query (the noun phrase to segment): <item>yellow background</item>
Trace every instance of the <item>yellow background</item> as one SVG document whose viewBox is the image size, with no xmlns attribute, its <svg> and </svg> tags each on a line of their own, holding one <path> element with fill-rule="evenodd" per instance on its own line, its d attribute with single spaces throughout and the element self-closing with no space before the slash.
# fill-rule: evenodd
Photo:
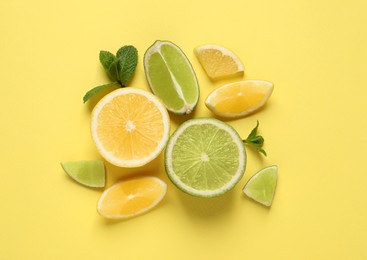
<svg viewBox="0 0 367 260">
<path fill-rule="evenodd" d="M 367 138 L 366 112 L 367 4 L 366 0 L 334 1 L 329 0 L 269 1 L 232 0 L 222 1 L 197 0 L 177 1 L 168 0 L 100 1 L 29 1 L 14 0 L 0 2 L 0 33 L 1 117 L 0 140 L 1 176 L 0 259 L 367 259 L 366 239 L 367 231 L 367 173 L 365 169 Z M 169 184 L 167 195 L 159 206 L 148 214 L 124 221 L 107 221 L 96 213 L 96 204 L 101 192 L 83 187 L 73 182 L 62 170 L 59 161 L 100 159 L 91 138 L 89 129 L 90 113 L 97 100 L 83 105 L 82 96 L 91 88 L 109 81 L 98 60 L 99 50 L 115 51 L 124 44 L 133 44 L 139 51 L 139 64 L 130 85 L 148 90 L 142 62 L 145 50 L 157 39 L 172 41 L 181 47 L 192 63 L 201 87 L 201 98 L 196 112 L 192 116 L 172 117 L 172 131 L 181 122 L 191 117 L 212 116 L 204 104 L 205 97 L 212 90 L 228 82 L 244 79 L 262 79 L 272 81 L 275 87 L 272 96 L 264 109 L 246 118 L 228 121 L 245 138 L 259 119 L 259 131 L 265 138 L 266 159 L 248 148 L 248 164 L 244 178 L 230 193 L 216 199 L 197 199 L 179 192 L 169 181 L 165 174 L 162 157 L 139 169 L 121 169 L 106 163 L 108 186 L 131 175 L 152 175 L 160 177 Z M 245 77 L 215 82 L 208 80 L 193 53 L 193 47 L 207 43 L 221 44 L 234 51 L 246 65 Z M 279 179 L 273 206 L 269 209 L 246 198 L 241 191 L 247 180 L 261 168 L 273 164 L 279 165 Z"/>
</svg>

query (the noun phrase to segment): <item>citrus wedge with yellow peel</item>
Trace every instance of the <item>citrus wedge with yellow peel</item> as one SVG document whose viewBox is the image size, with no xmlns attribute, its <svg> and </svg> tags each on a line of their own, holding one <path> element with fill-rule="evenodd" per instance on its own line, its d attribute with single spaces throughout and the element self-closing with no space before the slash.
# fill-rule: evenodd
<svg viewBox="0 0 367 260">
<path fill-rule="evenodd" d="M 242 117 L 250 114 L 260 109 L 266 103 L 273 91 L 273 85 L 271 82 L 260 80 L 246 80 L 244 81 L 230 83 L 216 89 L 208 95 L 205 102 L 206 106 L 216 115 L 223 117 L 232 118 Z"/>
<path fill-rule="evenodd" d="M 117 183 L 105 190 L 98 201 L 97 208 L 98 213 L 104 217 L 112 219 L 117 219 L 128 218 L 140 215 L 152 209 L 162 200 L 166 193 L 167 187 L 166 183 L 156 177 L 142 177 L 133 179 Z"/>
<path fill-rule="evenodd" d="M 233 52 L 222 46 L 216 45 L 205 45 L 197 47 L 193 50 L 195 54 L 206 73 L 210 79 L 215 80 L 232 77 L 242 75 L 244 71 L 244 67 L 241 61 Z"/>
<path fill-rule="evenodd" d="M 147 91 L 131 87 L 127 88 L 120 88 L 108 94 L 99 101 L 92 112 L 91 127 L 92 137 L 100 154 L 109 162 L 114 165 L 122 167 L 137 167 L 146 164 L 156 158 L 164 148 L 169 138 L 169 119 L 168 112 L 157 97 Z"/>
<path fill-rule="evenodd" d="M 61 165 L 65 172 L 75 181 L 85 186 L 93 188 L 103 188 L 105 185 L 105 169 L 103 161 L 97 160 L 90 160 L 88 161 L 84 160 L 82 161 L 75 161 L 61 162 Z"/>
<path fill-rule="evenodd" d="M 275 192 L 278 175 L 278 167 L 275 165 L 264 168 L 257 173 L 253 176 L 252 176 L 243 189 L 243 191 L 247 196 L 260 203 L 266 206 L 271 206 Z"/>
<path fill-rule="evenodd" d="M 153 45 L 149 47 L 144 56 L 144 67 L 147 80 L 153 93 L 160 98 L 168 110 L 176 114 L 188 114 L 192 112 L 198 103 L 199 97 L 199 88 L 197 78 L 189 60 L 181 49 L 173 43 L 168 41 L 156 41 Z"/>
</svg>

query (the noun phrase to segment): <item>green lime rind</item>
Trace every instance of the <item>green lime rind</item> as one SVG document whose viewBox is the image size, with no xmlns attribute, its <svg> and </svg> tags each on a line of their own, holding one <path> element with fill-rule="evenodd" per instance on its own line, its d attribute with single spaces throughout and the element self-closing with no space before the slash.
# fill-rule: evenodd
<svg viewBox="0 0 367 260">
<path fill-rule="evenodd" d="M 277 181 L 278 175 L 278 167 L 275 165 L 264 168 L 251 177 L 245 186 L 244 185 L 243 191 L 248 197 L 263 205 L 270 207 L 272 204 L 276 188 Z"/>
<path fill-rule="evenodd" d="M 75 181 L 85 186 L 93 188 L 101 188 L 105 187 L 106 178 L 105 175 L 105 167 L 103 161 L 97 160 L 92 160 L 88 161 L 82 160 L 84 161 L 75 161 L 61 162 L 61 165 L 65 172 Z"/>
<path fill-rule="evenodd" d="M 198 118 L 188 120 L 179 126 L 169 139 L 165 152 L 165 167 L 168 177 L 177 188 L 186 193 L 198 197 L 214 197 L 226 193 L 234 187 L 244 175 L 246 164 L 246 152 L 241 138 L 234 128 L 227 124 L 219 120 L 211 118 Z"/>
<path fill-rule="evenodd" d="M 147 80 L 151 90 L 155 95 L 159 97 L 168 110 L 176 114 L 189 114 L 196 108 L 200 94 L 198 80 L 191 64 L 189 60 L 181 49 L 173 43 L 168 41 L 160 41 L 158 40 L 148 48 L 144 55 L 144 67 Z"/>
</svg>

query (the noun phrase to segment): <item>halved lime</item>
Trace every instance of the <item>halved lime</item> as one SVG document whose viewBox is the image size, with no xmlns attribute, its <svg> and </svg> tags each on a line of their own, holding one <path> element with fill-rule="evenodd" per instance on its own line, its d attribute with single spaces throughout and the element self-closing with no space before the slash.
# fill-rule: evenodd
<svg viewBox="0 0 367 260">
<path fill-rule="evenodd" d="M 105 185 L 105 167 L 103 161 L 98 160 L 94 160 L 86 161 L 77 161 L 61 162 L 61 165 L 65 172 L 75 181 L 88 187 L 97 188 L 103 188 Z"/>
<path fill-rule="evenodd" d="M 150 47 L 149 47 L 144 56 L 144 65 L 146 77 L 152 92 L 160 98 L 168 110 L 176 114 L 188 114 L 192 112 L 198 103 L 199 95 L 199 88 L 197 78 L 189 60 L 180 48 L 171 42 L 167 41 L 157 41 Z"/>
<path fill-rule="evenodd" d="M 271 206 L 276 188 L 278 167 L 274 165 L 275 166 L 270 166 L 263 169 L 256 173 L 247 183 L 243 189 L 243 191 L 247 196 L 260 203 L 266 206 Z"/>
<path fill-rule="evenodd" d="M 246 164 L 246 152 L 241 138 L 237 132 L 229 125 L 216 119 L 208 118 L 198 118 L 189 120 L 178 127 L 171 137 L 166 148 L 165 155 L 165 166 L 167 174 L 171 181 L 181 190 L 191 195 L 201 197 L 213 197 L 225 193 L 234 187 L 242 177 L 244 173 Z"/>
</svg>

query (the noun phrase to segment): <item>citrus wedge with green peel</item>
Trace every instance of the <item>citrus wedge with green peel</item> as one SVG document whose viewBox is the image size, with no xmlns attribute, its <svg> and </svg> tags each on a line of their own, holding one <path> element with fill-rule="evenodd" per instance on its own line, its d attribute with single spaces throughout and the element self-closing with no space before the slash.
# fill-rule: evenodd
<svg viewBox="0 0 367 260">
<path fill-rule="evenodd" d="M 247 196 L 260 203 L 266 206 L 271 206 L 273 199 L 276 187 L 278 172 L 278 167 L 274 165 L 275 166 L 270 166 L 263 169 L 258 172 L 252 177 L 250 179 L 247 183 L 243 189 L 243 191 Z"/>
<path fill-rule="evenodd" d="M 176 114 L 188 114 L 193 111 L 197 104 L 199 99 L 199 85 L 195 73 L 189 60 L 180 48 L 172 42 L 166 41 L 157 41 L 150 47 L 149 47 L 144 56 L 144 67 L 147 80 L 153 93 L 160 98 L 168 110 Z"/>
<path fill-rule="evenodd" d="M 188 120 L 178 127 L 169 140 L 165 153 L 165 167 L 167 174 L 170 179 L 180 190 L 194 196 L 201 197 L 214 197 L 225 193 L 234 187 L 242 177 L 244 173 L 246 164 L 246 152 L 241 138 L 235 130 L 229 125 L 216 119 L 208 118 L 197 118 Z"/>
<path fill-rule="evenodd" d="M 97 188 L 101 188 L 105 187 L 105 167 L 103 161 L 97 160 L 92 160 L 88 161 L 82 160 L 84 161 L 75 161 L 61 162 L 61 165 L 65 172 L 74 180 L 79 183 L 88 187 Z"/>
</svg>

